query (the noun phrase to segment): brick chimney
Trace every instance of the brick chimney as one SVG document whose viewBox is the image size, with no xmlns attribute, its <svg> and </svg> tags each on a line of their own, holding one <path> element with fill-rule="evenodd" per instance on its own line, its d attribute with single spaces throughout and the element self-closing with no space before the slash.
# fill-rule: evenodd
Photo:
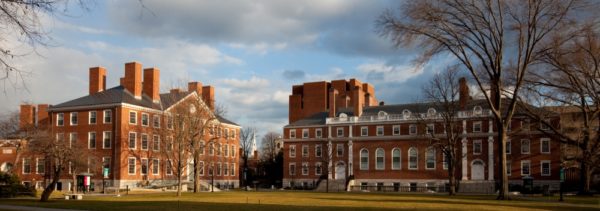
<svg viewBox="0 0 600 211">
<path fill-rule="evenodd" d="M 45 127 L 50 126 L 50 120 L 48 114 L 48 109 L 49 105 L 47 104 L 39 104 L 37 108 L 37 123 L 38 127 Z"/>
<path fill-rule="evenodd" d="M 179 88 L 173 88 L 175 89 L 171 89 L 170 92 L 172 94 L 176 93 L 180 93 L 183 91 Z"/>
<path fill-rule="evenodd" d="M 141 99 L 142 89 L 142 76 L 141 78 L 142 72 L 142 65 L 139 63 L 135 62 L 125 63 L 125 76 L 123 80 L 123 86 L 136 97 L 135 98 Z"/>
<path fill-rule="evenodd" d="M 336 99 L 338 96 L 338 92 L 336 89 L 332 88 L 330 88 L 329 91 L 329 100 L 329 117 L 335 117 L 336 115 Z"/>
<path fill-rule="evenodd" d="M 160 101 L 159 89 L 160 87 L 159 79 L 160 71 L 158 68 L 148 68 L 144 69 L 144 73 L 143 79 L 144 77 L 143 86 L 143 93 L 147 95 L 149 97 L 156 103 Z"/>
<path fill-rule="evenodd" d="M 354 116 L 356 116 L 358 117 L 362 115 L 362 109 L 364 105 L 364 95 L 360 87 L 355 87 L 352 93 L 354 98 L 353 100 L 354 104 L 353 106 L 354 112 Z"/>
<path fill-rule="evenodd" d="M 105 68 L 101 67 L 91 67 L 93 68 L 89 68 L 89 95 L 106 90 L 106 72 Z"/>
<path fill-rule="evenodd" d="M 35 121 L 35 107 L 34 105 L 22 104 L 24 105 L 20 105 L 19 124 L 19 128 L 22 130 L 27 128 L 33 126 L 33 125 Z"/>
<path fill-rule="evenodd" d="M 467 83 L 466 78 L 462 77 L 459 80 L 459 104 L 461 109 L 464 109 L 466 106 L 470 98 L 469 92 L 469 88 Z"/>
<path fill-rule="evenodd" d="M 188 85 L 188 90 L 189 92 L 193 92 L 195 91 L 200 96 L 202 96 L 203 90 L 202 83 L 200 82 L 189 82 Z"/>
<path fill-rule="evenodd" d="M 207 106 L 214 112 L 215 108 L 214 103 L 214 87 L 210 86 L 205 86 L 203 87 L 202 88 L 202 97 Z"/>
</svg>

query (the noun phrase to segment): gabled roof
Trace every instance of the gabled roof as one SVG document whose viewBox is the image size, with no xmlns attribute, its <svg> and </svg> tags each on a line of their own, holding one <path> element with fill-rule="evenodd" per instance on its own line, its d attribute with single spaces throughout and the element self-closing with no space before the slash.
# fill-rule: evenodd
<svg viewBox="0 0 600 211">
<path fill-rule="evenodd" d="M 85 106 L 102 105 L 120 103 L 125 103 L 143 107 L 161 110 L 161 105 L 153 102 L 151 98 L 146 95 L 142 95 L 142 99 L 136 99 L 134 95 L 122 86 L 117 86 L 106 90 L 88 95 L 72 100 L 55 105 L 50 106 L 50 110 L 54 109 Z"/>
</svg>

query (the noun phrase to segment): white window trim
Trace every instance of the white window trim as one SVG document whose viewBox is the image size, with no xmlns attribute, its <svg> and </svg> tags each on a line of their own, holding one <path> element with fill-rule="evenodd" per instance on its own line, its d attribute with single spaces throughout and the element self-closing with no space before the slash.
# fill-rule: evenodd
<svg viewBox="0 0 600 211">
<path fill-rule="evenodd" d="M 531 141 L 530 139 L 521 139 L 521 145 L 520 150 L 521 154 L 531 154 Z M 523 142 L 526 140 L 528 141 L 527 149 L 528 149 L 527 151 L 529 152 L 524 152 L 523 149 L 523 144 L 524 146 Z"/>
<path fill-rule="evenodd" d="M 103 110 L 103 124 L 112 123 L 112 110 L 108 109 L 104 109 L 106 110 Z M 107 112 L 111 113 L 110 114 L 110 122 L 106 122 L 105 119 L 106 121 Z"/>
<path fill-rule="evenodd" d="M 309 175 L 310 170 L 308 162 L 302 162 L 301 169 L 301 175 L 305 175 L 303 176 Z M 305 169 L 306 166 L 306 174 L 304 170 Z"/>
<path fill-rule="evenodd" d="M 165 166 L 165 174 L 168 175 L 172 175 L 173 173 L 173 167 L 172 162 L 171 160 L 167 160 L 165 163 L 166 166 Z M 167 165 L 171 165 L 170 166 L 171 171 L 170 172 L 166 170 L 169 168 L 166 167 Z"/>
<path fill-rule="evenodd" d="M 128 118 L 128 120 L 127 120 L 130 125 L 137 125 L 137 112 L 135 111 L 129 111 Z M 134 121 L 132 124 L 131 119 L 131 115 L 132 113 L 135 114 L 134 117 Z"/>
<path fill-rule="evenodd" d="M 127 164 L 127 169 L 128 175 L 136 175 L 137 171 L 137 159 L 134 157 L 128 157 L 127 162 L 128 166 Z M 134 161 L 134 166 L 133 164 L 134 170 L 133 168 L 134 172 L 133 170 L 134 173 L 130 173 L 129 170 L 129 165 L 130 165 L 129 161 L 133 159 Z"/>
<path fill-rule="evenodd" d="M 543 154 L 550 154 L 551 152 L 551 143 L 549 138 L 541 138 L 540 141 L 540 153 Z M 543 152 L 543 142 L 546 141 L 548 142 L 548 152 Z"/>
<path fill-rule="evenodd" d="M 294 129 L 290 129 L 289 131 L 289 135 L 290 139 L 296 139 L 296 130 Z"/>
<path fill-rule="evenodd" d="M 337 144 L 336 143 L 336 157 L 343 157 L 344 155 L 344 144 L 339 144 L 341 143 Z M 342 152 L 341 156 L 339 153 L 338 155 L 338 151 L 337 149 L 340 149 L 340 147 Z"/>
<path fill-rule="evenodd" d="M 375 170 L 385 170 L 385 150 L 382 148 L 377 148 L 375 151 Z M 378 151 L 382 151 L 383 153 L 383 157 L 382 157 L 383 162 L 381 168 L 378 167 L 378 162 L 377 157 L 378 159 L 377 153 Z"/>
<path fill-rule="evenodd" d="M 431 147 L 430 147 L 426 149 L 425 154 L 425 169 L 428 170 L 435 170 L 437 166 L 437 150 L 435 148 Z M 428 168 L 427 165 L 427 155 L 429 150 L 433 150 L 433 166 L 432 168 Z M 417 158 L 418 160 L 418 155 L 417 154 Z M 418 161 L 417 162 L 417 167 L 418 165 Z"/>
<path fill-rule="evenodd" d="M 88 149 L 96 149 L 97 147 L 97 143 L 98 137 L 96 133 L 97 132 L 88 132 Z M 94 146 L 93 148 L 90 146 L 91 140 L 92 135 L 90 134 L 94 134 L 94 139 L 95 137 L 94 141 L 95 143 L 94 142 Z"/>
<path fill-rule="evenodd" d="M 309 145 L 302 145 L 302 157 L 309 157 L 310 151 Z M 304 148 L 305 149 L 306 147 L 306 154 L 305 152 Z"/>
<path fill-rule="evenodd" d="M 235 167 L 235 163 L 231 163 L 230 168 L 231 168 L 230 171 L 230 176 L 235 176 L 235 172 L 236 168 Z"/>
<path fill-rule="evenodd" d="M 401 134 L 401 129 L 400 125 L 393 125 L 392 132 L 394 136 L 402 135 Z M 395 133 L 397 127 L 398 131 L 398 133 Z"/>
<path fill-rule="evenodd" d="M 88 124 L 93 125 L 97 124 L 98 122 L 98 115 L 97 111 L 89 111 L 88 114 Z M 95 113 L 96 115 L 95 119 L 97 120 L 93 123 L 91 122 L 92 118 L 92 113 Z"/>
<path fill-rule="evenodd" d="M 385 135 L 384 126 L 377 126 L 376 129 L 376 136 L 383 136 Z M 381 128 L 381 135 L 379 132 Z"/>
<path fill-rule="evenodd" d="M 70 112 L 69 114 L 69 118 L 70 126 L 77 126 L 79 121 L 79 117 L 78 112 Z M 73 114 L 76 114 L 77 123 L 73 123 Z"/>
<path fill-rule="evenodd" d="M 146 151 L 148 151 L 150 147 L 149 145 L 148 134 L 145 133 L 141 133 L 140 138 L 140 149 Z M 143 143 L 144 137 L 143 139 L 144 135 L 146 138 L 146 146 L 145 150 L 144 147 Z"/>
<path fill-rule="evenodd" d="M 428 124 L 426 125 L 426 129 L 425 131 L 427 135 L 435 134 L 435 124 L 431 123 L 432 124 Z M 431 133 L 429 133 L 429 128 L 431 128 Z"/>
<path fill-rule="evenodd" d="M 316 144 L 315 147 L 315 157 L 322 157 L 323 153 L 323 149 L 321 144 Z M 321 155 L 318 155 L 317 150 L 319 147 L 321 150 Z"/>
<path fill-rule="evenodd" d="M 344 137 L 344 128 L 342 127 L 338 127 L 336 130 L 336 137 Z M 340 132 L 341 130 L 341 134 L 340 136 Z"/>
<path fill-rule="evenodd" d="M 532 168 L 531 170 L 531 164 L 530 160 L 521 160 L 521 176 L 527 176 L 531 175 Z M 529 163 L 529 172 L 528 174 L 524 174 L 523 172 L 523 168 L 524 164 L 523 166 L 524 163 Z"/>
<path fill-rule="evenodd" d="M 23 158 L 22 161 L 22 173 L 25 174 L 31 174 L 32 170 L 31 172 L 32 169 L 31 168 L 31 158 Z M 25 172 L 25 161 L 28 160 L 29 160 L 29 172 Z"/>
<path fill-rule="evenodd" d="M 160 160 L 155 158 L 151 160 L 153 161 L 152 165 L 152 175 L 159 175 L 160 173 Z M 157 172 L 155 174 L 154 172 L 154 168 L 157 168 Z M 157 161 L 157 165 L 154 164 L 154 161 Z"/>
<path fill-rule="evenodd" d="M 368 126 L 362 126 L 360 127 L 361 135 L 362 136 L 365 137 L 363 136 L 368 136 Z M 363 129 L 367 130 L 366 131 L 363 135 Z"/>
<path fill-rule="evenodd" d="M 160 136 L 156 135 L 153 135 L 152 138 L 152 150 L 155 151 L 160 151 L 160 145 L 161 143 Z M 154 137 L 157 137 L 158 144 L 154 143 Z M 158 146 L 155 150 L 155 145 Z"/>
<path fill-rule="evenodd" d="M 308 139 L 310 135 L 309 132 L 309 130 L 307 129 L 302 129 L 302 139 Z"/>
<path fill-rule="evenodd" d="M 391 154 L 391 164 L 390 169 L 393 170 L 401 170 L 402 168 L 402 161 L 401 157 L 402 153 L 401 154 L 401 149 L 397 147 L 393 148 L 390 152 L 391 152 L 390 156 Z M 400 152 L 399 157 L 399 167 L 397 168 L 394 167 L 394 150 L 398 150 Z"/>
<path fill-rule="evenodd" d="M 482 140 L 474 140 L 473 142 L 472 151 L 473 155 L 481 155 L 483 151 L 483 144 Z M 476 152 L 475 149 L 475 145 L 478 144 L 479 144 L 480 147 L 479 147 L 480 152 Z"/>
<path fill-rule="evenodd" d="M 410 124 L 409 127 L 409 135 L 415 135 L 419 132 L 418 131 L 417 125 L 413 124 Z M 414 132 L 410 129 L 413 128 L 416 130 Z"/>
<path fill-rule="evenodd" d="M 315 137 L 318 138 L 322 138 L 322 129 L 321 128 L 317 128 L 316 130 L 315 128 Z"/>
<path fill-rule="evenodd" d="M 483 126 L 481 121 L 475 121 L 474 123 L 473 121 L 472 129 L 473 133 L 481 133 L 483 130 L 482 126 Z M 475 129 L 476 127 L 474 126 L 479 125 L 479 129 L 477 132 Z"/>
<path fill-rule="evenodd" d="M 135 132 L 129 132 L 128 137 L 127 144 L 128 144 L 127 148 L 129 149 L 134 149 L 134 151 L 137 147 L 137 133 Z M 132 148 L 130 143 L 131 139 L 130 141 L 131 134 L 134 134 L 134 138 L 133 143 L 134 143 L 133 148 Z"/>
<path fill-rule="evenodd" d="M 407 152 L 407 156 L 408 160 L 407 161 L 408 169 L 411 170 L 418 170 L 418 159 L 419 155 L 418 157 L 419 152 L 418 154 L 418 149 L 414 147 L 410 147 Z M 411 169 L 410 163 L 411 161 L 410 160 L 411 154 L 410 156 L 410 151 L 411 149 L 415 149 L 416 151 L 416 167 L 412 168 Z"/>
<path fill-rule="evenodd" d="M 204 167 L 204 161 L 201 161 L 199 162 L 200 166 L 200 170 L 199 174 L 200 176 L 204 176 L 204 169 L 205 165 Z"/>
<path fill-rule="evenodd" d="M 291 158 L 295 158 L 296 156 L 296 145 L 290 145 L 289 148 L 289 157 Z M 292 154 L 292 150 L 293 148 L 293 152 Z"/>
<path fill-rule="evenodd" d="M 140 161 L 140 174 L 143 175 L 148 175 L 149 171 L 150 171 L 149 167 L 148 158 L 141 158 Z M 144 160 L 146 161 L 146 173 L 143 173 Z"/>
<path fill-rule="evenodd" d="M 102 149 L 111 149 L 112 147 L 112 131 L 103 131 L 102 134 Z M 104 145 L 107 132 L 108 133 L 110 133 L 108 137 L 109 137 L 109 147 L 105 147 L 105 145 Z"/>
<path fill-rule="evenodd" d="M 296 163 L 294 162 L 290 162 L 288 166 L 288 173 L 289 175 L 293 175 L 295 176 L 297 172 L 296 171 Z M 294 166 L 294 168 L 291 167 Z M 293 169 L 293 173 L 292 171 Z"/>
<path fill-rule="evenodd" d="M 507 160 L 507 170 L 506 168 L 507 172 L 507 176 L 511 176 L 512 174 L 512 162 L 511 160 Z M 510 166 L 508 165 L 509 163 L 510 165 Z"/>
<path fill-rule="evenodd" d="M 144 127 L 149 127 L 150 123 L 150 115 L 147 113 L 142 112 L 141 125 Z M 144 116 L 148 117 L 147 118 L 147 124 L 144 125 Z"/>
<path fill-rule="evenodd" d="M 505 153 L 508 155 L 512 153 L 512 141 L 513 140 L 509 139 L 505 142 L 507 143 L 506 145 Z M 510 146 L 507 144 L 510 143 Z M 507 153 L 506 151 L 507 149 L 508 151 Z"/>
<path fill-rule="evenodd" d="M 64 113 L 57 113 L 56 124 L 58 126 L 64 126 L 65 121 L 64 118 Z M 62 116 L 62 120 L 62 124 L 59 124 L 59 119 L 61 119 L 61 118 L 58 117 Z"/>
<path fill-rule="evenodd" d="M 45 166 L 45 162 L 44 165 L 44 172 L 42 173 L 41 173 L 39 167 L 38 169 L 40 162 L 40 158 L 36 158 L 35 169 L 35 174 L 46 174 L 45 173 L 45 169 L 46 171 Z"/>
<path fill-rule="evenodd" d="M 153 114 L 152 120 L 152 124 L 154 128 L 160 128 L 161 124 L 160 116 L 159 116 L 155 114 L 154 116 Z M 153 120 L 158 119 L 158 126 L 155 126 L 154 123 L 155 121 Z"/>
<path fill-rule="evenodd" d="M 362 170 L 369 170 L 369 150 L 365 148 L 362 148 L 359 152 L 359 169 Z M 366 164 L 367 165 L 363 166 L 362 157 L 363 159 L 362 152 L 364 150 L 366 151 L 366 155 L 367 161 L 366 159 Z"/>
<path fill-rule="evenodd" d="M 552 169 L 551 162 L 550 160 L 541 160 L 540 163 L 540 175 L 543 176 L 551 176 Z M 548 172 L 548 174 L 544 174 L 543 171 L 543 165 L 544 163 L 548 163 L 549 167 Z"/>
<path fill-rule="evenodd" d="M 315 175 L 322 175 L 323 171 L 322 167 L 322 163 L 320 162 L 316 162 L 315 165 Z M 320 168 L 321 170 L 321 172 L 318 172 L 317 169 Z"/>
</svg>

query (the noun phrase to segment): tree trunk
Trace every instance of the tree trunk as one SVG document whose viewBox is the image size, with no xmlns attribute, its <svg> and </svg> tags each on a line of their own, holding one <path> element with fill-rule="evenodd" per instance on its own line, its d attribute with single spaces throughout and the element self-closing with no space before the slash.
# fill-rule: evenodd
<svg viewBox="0 0 600 211">
<path fill-rule="evenodd" d="M 447 156 L 448 167 L 449 183 L 449 195 L 451 196 L 456 195 L 456 182 L 455 167 L 454 163 L 456 162 L 453 160 L 457 158 L 451 156 Z M 451 157 L 453 158 L 450 158 Z"/>
<path fill-rule="evenodd" d="M 42 193 L 40 200 L 42 202 L 46 202 L 48 201 L 50 196 L 54 190 L 57 183 L 60 177 L 60 175 L 61 169 L 54 171 L 53 174 L 52 182 L 48 185 L 47 185 Z"/>
<path fill-rule="evenodd" d="M 182 184 L 181 175 L 182 174 L 178 175 L 178 182 L 177 195 L 178 197 L 182 195 L 182 192 L 181 194 L 182 190 L 181 191 L 182 187 Z"/>
<path fill-rule="evenodd" d="M 498 141 L 499 139 L 498 148 L 498 152 L 500 156 L 500 160 L 498 168 L 500 175 L 499 181 L 500 185 L 499 194 L 497 198 L 499 200 L 510 200 L 509 194 L 508 183 L 508 177 L 506 169 L 507 158 L 506 155 L 506 131 L 504 130 L 502 121 L 497 121 L 498 131 Z"/>
<path fill-rule="evenodd" d="M 589 195 L 590 193 L 591 172 L 591 169 L 589 165 L 586 165 L 585 161 L 580 161 L 580 178 L 579 185 L 580 183 L 579 193 L 578 191 L 577 195 Z"/>
<path fill-rule="evenodd" d="M 72 188 L 72 193 L 76 193 L 77 191 L 77 184 L 75 170 L 71 170 L 73 171 L 70 173 L 72 173 L 73 185 L 71 188 Z"/>
<path fill-rule="evenodd" d="M 196 193 L 200 192 L 200 184 L 199 167 L 199 159 L 194 159 L 194 188 L 193 192 Z"/>
</svg>

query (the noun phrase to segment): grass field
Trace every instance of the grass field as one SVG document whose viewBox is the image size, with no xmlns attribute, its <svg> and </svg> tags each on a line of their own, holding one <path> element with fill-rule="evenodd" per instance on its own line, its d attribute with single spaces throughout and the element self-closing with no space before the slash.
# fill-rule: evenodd
<svg viewBox="0 0 600 211">
<path fill-rule="evenodd" d="M 50 202 L 42 203 L 33 198 L 7 199 L 0 200 L 0 204 L 72 209 L 95 210 L 236 210 L 284 210 L 288 211 L 295 210 L 369 210 L 392 209 L 443 210 L 600 210 L 600 197 L 567 197 L 565 202 L 558 202 L 556 197 L 538 197 L 518 198 L 508 201 L 496 201 L 494 196 L 460 196 L 450 197 L 443 195 L 416 195 L 394 194 L 356 193 L 324 193 L 302 192 L 250 192 L 232 191 L 232 192 L 198 193 L 185 193 L 179 198 L 173 193 L 133 193 L 119 197 L 109 196 L 85 196 L 83 201 L 55 199 Z M 53 195 L 59 197 L 59 193 Z"/>
</svg>

